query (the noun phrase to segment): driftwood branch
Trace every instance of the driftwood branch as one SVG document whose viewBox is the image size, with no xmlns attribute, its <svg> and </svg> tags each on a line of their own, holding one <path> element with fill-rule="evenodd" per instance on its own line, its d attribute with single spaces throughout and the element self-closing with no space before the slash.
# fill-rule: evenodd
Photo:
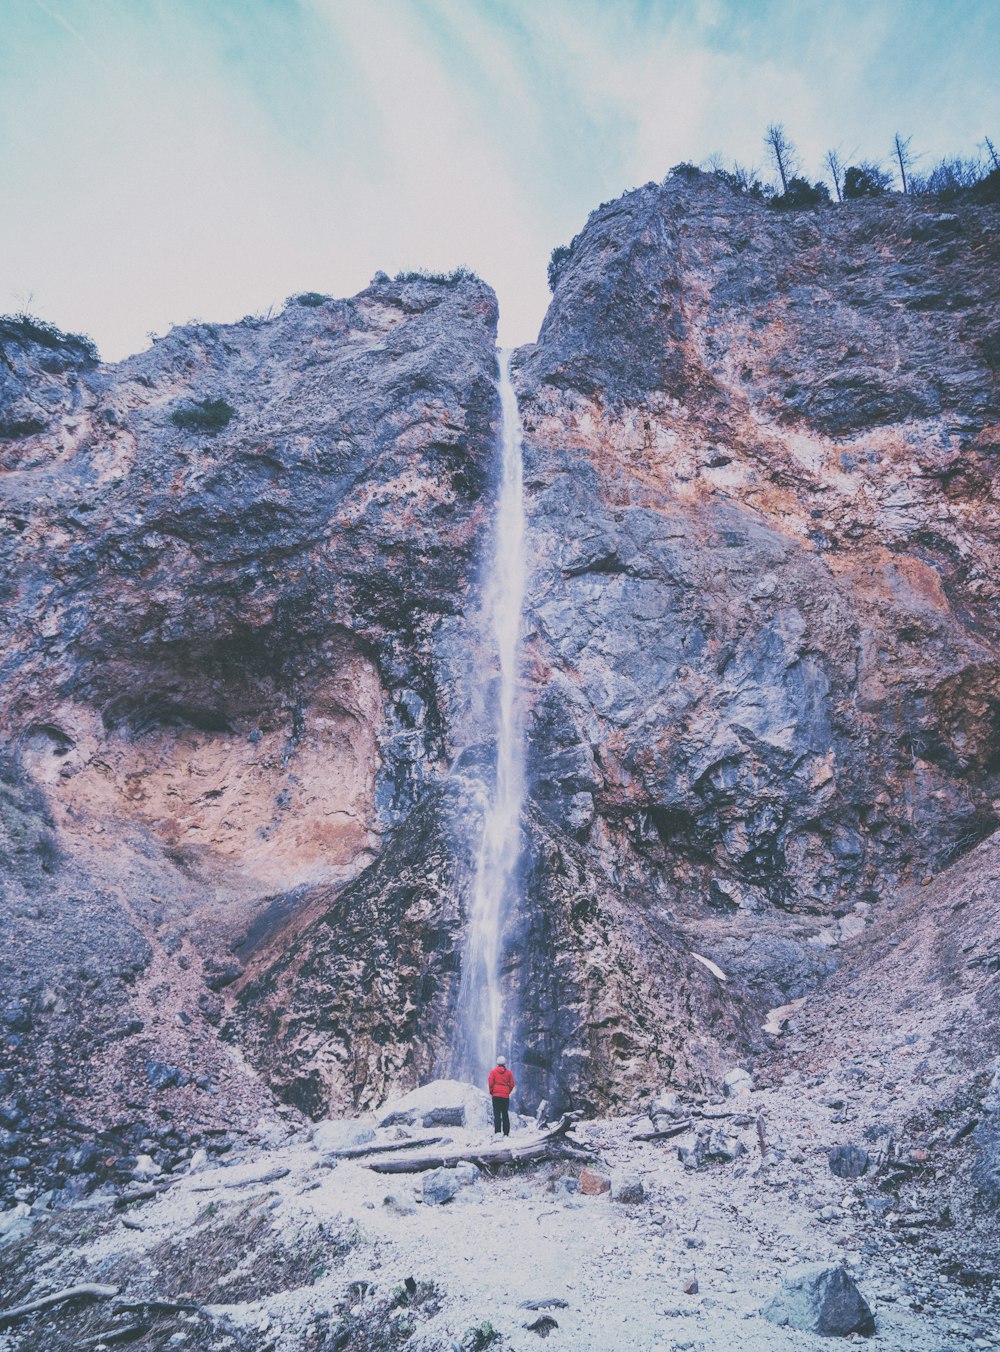
<svg viewBox="0 0 1000 1352">
<path fill-rule="evenodd" d="M 374 1160 L 366 1166 L 376 1172 L 391 1174 L 417 1172 L 455 1165 L 462 1162 L 471 1162 L 485 1168 L 494 1165 L 529 1161 L 559 1154 L 562 1147 L 562 1139 L 572 1128 L 580 1115 L 579 1113 L 564 1114 L 552 1129 L 533 1141 L 523 1146 L 499 1146 L 478 1150 L 474 1148 L 459 1149 L 435 1155 L 410 1156 L 396 1159 Z"/>
<path fill-rule="evenodd" d="M 397 1153 L 401 1151 L 438 1144 L 443 1138 L 439 1136 L 384 1144 L 360 1146 L 334 1151 L 322 1152 L 324 1158 L 343 1159 L 353 1159 L 365 1157 L 369 1155 L 385 1153 Z"/>
<path fill-rule="evenodd" d="M 148 1200 L 166 1191 L 171 1185 L 167 1182 L 124 1193 L 114 1200 L 113 1205 L 115 1209 L 121 1209 L 135 1202 Z"/>
<path fill-rule="evenodd" d="M 191 1191 L 199 1193 L 215 1191 L 220 1188 L 231 1189 L 254 1186 L 266 1185 L 279 1180 L 289 1175 L 291 1171 L 288 1167 L 278 1167 L 261 1174 L 255 1174 L 243 1179 L 224 1180 L 220 1182 L 213 1182 L 192 1186 Z"/>
<path fill-rule="evenodd" d="M 688 1119 L 667 1129 L 656 1131 L 636 1134 L 631 1137 L 633 1141 L 647 1142 L 668 1140 L 692 1130 L 692 1121 Z"/>
<path fill-rule="evenodd" d="M 67 1288 L 18 1306 L 0 1312 L 0 1327 L 33 1313 L 74 1299 L 110 1299 L 117 1296 L 119 1288 L 114 1286 L 91 1284 L 85 1284 Z"/>
</svg>

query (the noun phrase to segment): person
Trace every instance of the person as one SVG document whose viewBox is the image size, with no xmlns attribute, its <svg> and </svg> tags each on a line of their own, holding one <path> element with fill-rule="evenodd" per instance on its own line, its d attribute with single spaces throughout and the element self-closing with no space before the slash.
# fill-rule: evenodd
<svg viewBox="0 0 1000 1352">
<path fill-rule="evenodd" d="M 488 1076 L 489 1091 L 492 1098 L 494 1121 L 494 1135 L 502 1132 L 505 1137 L 510 1135 L 509 1107 L 509 1098 L 515 1086 L 514 1077 L 507 1067 L 505 1057 L 501 1055 L 497 1059 L 497 1064 Z"/>
</svg>

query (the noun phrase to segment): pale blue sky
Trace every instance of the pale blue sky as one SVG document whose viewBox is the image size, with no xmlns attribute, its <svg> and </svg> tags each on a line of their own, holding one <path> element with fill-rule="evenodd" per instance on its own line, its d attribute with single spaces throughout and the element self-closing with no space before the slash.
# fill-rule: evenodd
<svg viewBox="0 0 1000 1352">
<path fill-rule="evenodd" d="M 377 269 L 473 267 L 499 291 L 505 342 L 531 341 L 548 303 L 545 270 L 552 247 L 568 241 L 594 206 L 687 160 L 697 162 L 714 153 L 762 164 L 761 136 L 768 121 L 784 121 L 813 177 L 831 144 L 862 157 L 884 157 L 898 128 L 926 158 L 974 154 L 985 133 L 1000 141 L 1000 0 L 385 0 L 1 0 L 0 5 L 0 310 L 26 306 L 64 327 L 89 332 L 110 360 L 146 346 L 147 334 L 193 318 L 231 321 L 307 288 L 346 296 L 362 288 Z"/>
</svg>

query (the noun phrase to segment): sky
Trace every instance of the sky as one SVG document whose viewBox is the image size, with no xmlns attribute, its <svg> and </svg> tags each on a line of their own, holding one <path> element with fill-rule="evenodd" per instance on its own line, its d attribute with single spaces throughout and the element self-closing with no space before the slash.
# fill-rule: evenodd
<svg viewBox="0 0 1000 1352">
<path fill-rule="evenodd" d="M 851 159 L 886 158 L 896 130 L 911 137 L 919 168 L 947 155 L 974 156 L 985 134 L 1000 142 L 1000 0 L 0 0 L 0 310 L 26 310 L 96 340 L 105 360 L 119 360 L 178 322 L 233 320 L 279 308 L 288 295 L 309 290 L 346 297 L 362 289 L 377 270 L 473 268 L 497 290 L 504 344 L 533 341 L 549 301 L 545 271 L 552 248 L 571 239 L 595 207 L 685 161 L 699 163 L 712 155 L 764 166 L 763 129 L 782 121 L 814 179 L 829 146 Z"/>
</svg>

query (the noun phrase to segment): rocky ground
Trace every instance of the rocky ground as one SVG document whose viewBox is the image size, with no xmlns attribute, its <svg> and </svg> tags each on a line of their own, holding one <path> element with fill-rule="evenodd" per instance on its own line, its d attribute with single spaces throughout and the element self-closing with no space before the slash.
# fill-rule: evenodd
<svg viewBox="0 0 1000 1352">
<path fill-rule="evenodd" d="M 901 902 L 897 926 L 885 921 L 844 943 L 839 971 L 810 997 L 770 1012 L 762 1051 L 748 1070 L 732 1070 L 722 1094 L 673 1093 L 648 1085 L 627 1115 L 583 1118 L 569 1138 L 580 1154 L 528 1164 L 384 1175 L 367 1167 L 417 1139 L 473 1157 L 491 1146 L 483 1095 L 436 1084 L 362 1117 L 309 1124 L 292 1106 L 267 1111 L 245 1131 L 203 1134 L 201 1144 L 179 1139 L 169 1124 L 125 1142 L 111 1168 L 100 1155 L 68 1162 L 70 1186 L 57 1195 L 25 1180 L 2 1220 L 2 1309 L 81 1283 L 101 1283 L 119 1294 L 33 1314 L 0 1333 L 3 1352 L 94 1347 L 132 1327 L 135 1346 L 287 1352 L 303 1349 L 531 1349 L 543 1335 L 572 1352 L 669 1349 L 797 1349 L 830 1345 L 828 1338 L 775 1325 L 761 1314 L 800 1263 L 842 1266 L 856 1282 L 875 1317 L 874 1345 L 896 1352 L 952 1352 L 1000 1346 L 995 1230 L 1000 1120 L 1000 1069 L 984 1015 L 996 998 L 1000 841 L 992 840 Z M 535 1124 L 516 1118 L 514 1143 L 537 1140 Z M 393 1146 L 366 1159 L 337 1156 L 338 1150 Z"/>
<path fill-rule="evenodd" d="M 459 1167 L 450 1187 L 441 1187 L 440 1172 L 387 1176 L 329 1152 L 353 1139 L 341 1126 L 267 1128 L 268 1141 L 229 1152 L 224 1163 L 198 1158 L 155 1197 L 118 1206 L 97 1199 L 52 1219 L 36 1218 L 24 1237 L 3 1249 L 2 1307 L 86 1281 L 118 1289 L 118 1296 L 34 1314 L 0 1332 L 3 1352 L 20 1352 L 118 1345 L 131 1325 L 135 1346 L 291 1352 L 301 1349 L 506 1348 L 529 1352 L 542 1338 L 574 1352 L 748 1348 L 768 1352 L 829 1346 L 829 1338 L 774 1325 L 760 1313 L 802 1261 L 842 1266 L 855 1279 L 876 1320 L 875 1345 L 898 1352 L 953 1352 L 1000 1346 L 1000 1306 L 969 1230 L 927 1193 L 924 1180 L 942 1156 L 968 1157 L 971 1143 L 935 1141 L 908 1122 L 912 1105 L 903 1094 L 889 1104 L 852 1078 L 789 1075 L 784 1084 L 718 1100 L 671 1104 L 655 1121 L 662 1129 L 694 1106 L 719 1158 L 690 1169 L 678 1157 L 697 1140 L 691 1133 L 660 1141 L 635 1140 L 653 1127 L 648 1115 L 587 1121 L 573 1135 L 592 1162 L 573 1160 L 489 1171 Z M 491 1142 L 486 1128 L 395 1127 L 364 1131 L 355 1124 L 354 1139 L 448 1138 L 471 1155 Z M 847 1143 L 867 1151 L 868 1166 L 859 1178 L 836 1177 L 828 1152 Z M 522 1126 L 512 1133 L 516 1144 L 532 1140 L 538 1132 Z M 613 1191 L 588 1195 L 607 1176 Z"/>
</svg>

